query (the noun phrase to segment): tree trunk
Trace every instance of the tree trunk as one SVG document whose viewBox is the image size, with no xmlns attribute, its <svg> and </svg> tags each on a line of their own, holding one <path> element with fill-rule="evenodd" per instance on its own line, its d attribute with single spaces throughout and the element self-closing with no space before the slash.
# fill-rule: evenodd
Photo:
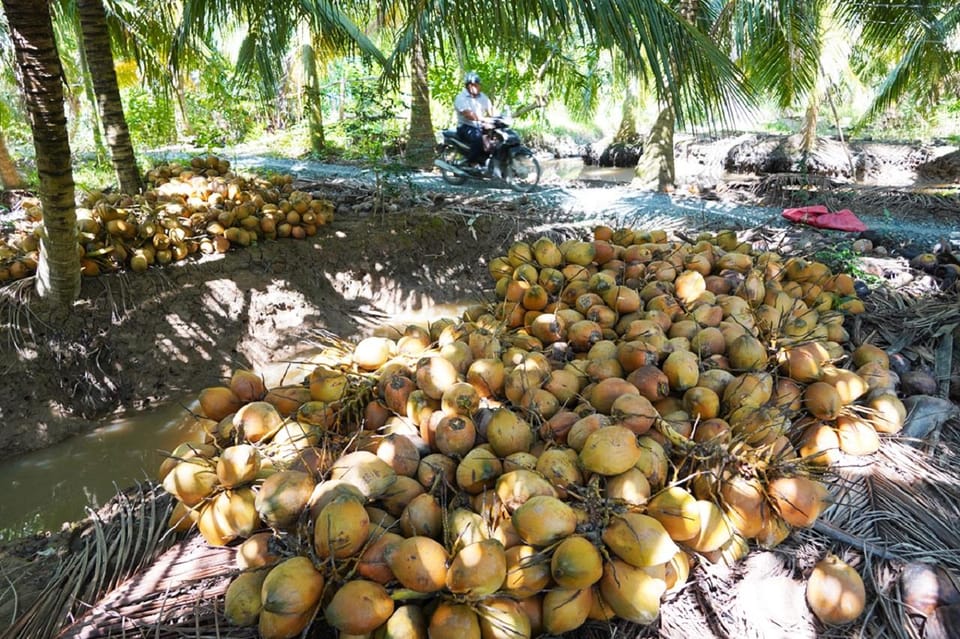
<svg viewBox="0 0 960 639">
<path fill-rule="evenodd" d="M 24 183 L 22 177 L 17 169 L 15 164 L 8 151 L 2 131 L 0 131 L 0 186 L 6 189 L 18 189 L 23 187 Z"/>
<path fill-rule="evenodd" d="M 110 149 L 112 161 L 121 191 L 130 194 L 140 193 L 143 189 L 143 182 L 139 171 L 123 109 L 116 76 L 104 9 L 102 0 L 76 0 L 83 38 L 83 44 L 93 82 L 107 143 Z"/>
<path fill-rule="evenodd" d="M 325 138 L 322 111 L 322 99 L 319 76 L 316 61 L 316 48 L 310 45 L 303 45 L 302 52 L 302 62 L 306 75 L 306 101 L 305 108 L 307 112 L 311 151 L 315 155 L 321 154 L 325 148 Z"/>
<path fill-rule="evenodd" d="M 98 163 L 106 160 L 107 151 L 102 138 L 100 116 L 95 92 L 92 80 L 92 75 L 83 46 L 78 47 L 79 66 L 84 88 L 84 93 L 91 107 L 92 130 Z M 83 43 L 83 35 L 79 15 L 74 13 L 74 28 L 79 42 Z M 75 130 L 70 135 L 75 136 Z M 79 117 L 75 120 L 79 123 Z"/>
<path fill-rule="evenodd" d="M 436 143 L 430 109 L 430 95 L 427 75 L 428 69 L 428 59 L 424 36 L 418 32 L 411 53 L 411 86 L 412 98 L 409 137 L 406 152 L 406 163 L 414 167 L 425 168 L 432 166 Z"/>
<path fill-rule="evenodd" d="M 80 288 L 80 262 L 77 246 L 75 191 L 61 80 L 63 73 L 55 42 L 48 0 L 2 0 L 14 47 L 19 80 L 30 120 L 40 184 L 40 198 L 43 209 L 43 225 L 37 276 L 37 291 L 39 296 L 65 309 L 77 298 Z"/>
<path fill-rule="evenodd" d="M 636 110 L 637 98 L 631 87 L 628 87 L 626 96 L 623 101 L 621 123 L 613 139 L 613 144 L 631 144 L 637 141 L 638 135 L 636 116 Z"/>
<path fill-rule="evenodd" d="M 653 188 L 662 192 L 672 191 L 675 183 L 674 136 L 675 120 L 672 104 L 668 103 L 660 112 L 643 147 L 642 153 L 636 169 L 633 184 L 642 188 Z"/>
<path fill-rule="evenodd" d="M 804 159 L 808 156 L 815 150 L 818 138 L 817 133 L 819 106 L 819 99 L 815 90 L 810 95 L 802 124 L 800 129 L 801 139 L 800 151 Z"/>
<path fill-rule="evenodd" d="M 194 133 L 184 96 L 183 81 L 180 70 L 171 70 L 172 83 L 176 101 L 177 108 L 179 111 L 183 128 L 183 132 L 189 140 L 193 141 Z M 178 132 L 175 130 L 173 135 L 177 136 Z"/>
</svg>

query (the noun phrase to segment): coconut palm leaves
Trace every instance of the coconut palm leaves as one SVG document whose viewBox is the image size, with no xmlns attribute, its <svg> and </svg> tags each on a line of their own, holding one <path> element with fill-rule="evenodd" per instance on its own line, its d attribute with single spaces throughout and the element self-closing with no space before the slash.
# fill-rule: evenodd
<svg viewBox="0 0 960 639">
<path fill-rule="evenodd" d="M 874 55 L 892 51 L 896 56 L 896 61 L 877 91 L 876 96 L 862 119 L 867 120 L 876 116 L 902 99 L 909 96 L 922 106 L 935 105 L 943 96 L 960 94 L 960 3 L 942 0 L 920 0 L 908 3 L 877 3 L 864 0 L 852 0 L 841 4 L 838 13 L 850 30 L 859 31 L 863 42 Z"/>
</svg>

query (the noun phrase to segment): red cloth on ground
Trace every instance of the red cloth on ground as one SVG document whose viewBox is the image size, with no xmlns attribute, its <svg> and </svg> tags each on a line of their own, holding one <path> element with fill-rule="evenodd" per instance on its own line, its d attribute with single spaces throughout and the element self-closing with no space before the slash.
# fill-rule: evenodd
<svg viewBox="0 0 960 639">
<path fill-rule="evenodd" d="M 805 223 L 818 228 L 855 232 L 867 231 L 867 227 L 851 210 L 845 209 L 831 213 L 826 206 L 819 205 L 805 207 L 784 209 L 782 214 L 784 218 L 797 223 Z"/>
</svg>

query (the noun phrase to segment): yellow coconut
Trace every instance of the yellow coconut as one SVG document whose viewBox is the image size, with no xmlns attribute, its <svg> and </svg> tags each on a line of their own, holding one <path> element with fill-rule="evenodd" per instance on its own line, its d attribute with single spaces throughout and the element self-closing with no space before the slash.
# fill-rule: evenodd
<svg viewBox="0 0 960 639">
<path fill-rule="evenodd" d="M 309 612 L 319 603 L 325 582 L 323 575 L 315 569 L 311 561 L 304 556 L 296 556 L 283 561 L 269 570 L 261 589 L 261 599 L 264 611 L 287 615 L 297 615 Z"/>
<path fill-rule="evenodd" d="M 200 390 L 199 397 L 200 409 L 203 415 L 211 420 L 218 421 L 237 411 L 243 406 L 243 402 L 230 388 L 222 386 L 210 387 Z"/>
<path fill-rule="evenodd" d="M 270 566 L 279 562 L 281 557 L 270 547 L 273 536 L 272 532 L 253 533 L 236 548 L 236 555 L 235 562 L 238 569 L 245 570 Z"/>
<path fill-rule="evenodd" d="M 391 548 L 385 556 L 387 563 L 399 582 L 405 587 L 421 593 L 430 593 L 439 591 L 446 586 L 447 564 L 449 557 L 444 547 L 434 539 L 423 536 L 414 536 L 406 539 Z"/>
<path fill-rule="evenodd" d="M 833 386 L 836 390 L 840 400 L 841 405 L 846 406 L 852 403 L 867 393 L 869 389 L 868 382 L 853 371 L 831 365 L 822 366 L 823 375 L 821 381 L 825 382 Z"/>
<path fill-rule="evenodd" d="M 474 597 L 482 597 L 493 594 L 502 586 L 506 577 L 507 563 L 503 545 L 498 540 L 488 539 L 464 546 L 453 558 L 447 571 L 446 578 L 447 589 L 454 593 Z"/>
<path fill-rule="evenodd" d="M 677 486 L 672 486 L 664 489 L 653 496 L 648 503 L 646 513 L 661 523 L 673 541 L 688 541 L 695 537 L 701 529 L 700 512 L 695 498 L 689 491 Z"/>
<path fill-rule="evenodd" d="M 218 483 L 218 479 L 215 466 L 211 461 L 200 457 L 184 459 L 176 463 L 163 479 L 162 484 L 165 490 L 189 507 L 196 506 L 213 492 Z"/>
<path fill-rule="evenodd" d="M 360 576 L 384 585 L 396 579 L 387 562 L 386 557 L 398 543 L 404 540 L 404 536 L 394 533 L 381 531 L 371 535 L 356 563 L 356 570 Z"/>
<path fill-rule="evenodd" d="M 545 477 L 538 472 L 525 469 L 519 469 L 502 474 L 496 481 L 495 491 L 500 500 L 507 509 L 511 513 L 533 496 L 538 495 L 558 496 L 557 490 L 553 486 Z"/>
<path fill-rule="evenodd" d="M 367 451 L 356 451 L 343 455 L 335 461 L 330 470 L 330 478 L 342 480 L 356 486 L 364 496 L 370 499 L 376 499 L 388 489 L 397 479 L 396 473 L 392 467 L 374 453 Z"/>
<path fill-rule="evenodd" d="M 517 601 L 503 597 L 491 597 L 476 605 L 481 631 L 482 639 L 524 639 L 531 636 L 531 630 L 530 621 Z"/>
<path fill-rule="evenodd" d="M 557 585 L 564 589 L 579 590 L 588 588 L 601 579 L 603 568 L 603 559 L 601 553 L 591 541 L 580 535 L 573 535 L 565 539 L 554 549 L 550 564 L 551 575 Z"/>
<path fill-rule="evenodd" d="M 467 604 L 459 604 L 448 601 L 441 601 L 431 615 L 428 631 L 430 639 L 482 639 L 479 618 L 475 612 Z"/>
<path fill-rule="evenodd" d="M 696 385 L 699 377 L 699 359 L 696 354 L 690 351 L 675 351 L 668 355 L 662 366 L 662 370 L 668 380 L 670 388 L 674 391 L 683 391 Z"/>
<path fill-rule="evenodd" d="M 224 545 L 237 538 L 249 536 L 259 523 L 259 517 L 254 505 L 255 496 L 251 488 L 240 488 L 233 490 L 221 492 L 203 506 L 197 521 L 198 529 L 209 544 L 217 546 Z"/>
<path fill-rule="evenodd" d="M 574 533 L 577 523 L 577 516 L 571 507 L 555 497 L 538 495 L 530 498 L 512 513 L 512 522 L 521 539 L 528 544 L 535 546 L 545 546 L 560 540 Z"/>
<path fill-rule="evenodd" d="M 486 438 L 496 456 L 505 457 L 516 452 L 529 451 L 534 439 L 534 432 L 532 426 L 517 414 L 506 408 L 496 408 L 486 426 Z"/>
<path fill-rule="evenodd" d="M 827 504 L 828 493 L 825 485 L 818 481 L 802 476 L 784 477 L 775 479 L 768 484 L 767 489 L 768 494 L 779 514 L 789 524 L 796 527 L 807 527 L 812 526 Z"/>
<path fill-rule="evenodd" d="M 269 437 L 275 433 L 283 423 L 283 419 L 275 406 L 267 401 L 257 401 L 246 404 L 237 411 L 233 418 L 233 424 L 242 438 L 251 443 L 256 443 Z"/>
<path fill-rule="evenodd" d="M 551 582 L 551 566 L 550 557 L 544 554 L 532 545 L 520 544 L 507 548 L 505 552 L 506 564 L 506 574 L 503 586 L 505 591 L 513 596 L 520 598 L 531 596 L 541 591 Z"/>
<path fill-rule="evenodd" d="M 591 588 L 579 589 L 554 588 L 544 594 L 541 605 L 543 628 L 548 633 L 552 635 L 558 635 L 578 629 L 586 622 L 593 602 L 593 597 Z"/>
<path fill-rule="evenodd" d="M 821 421 L 814 421 L 805 427 L 799 445 L 798 452 L 805 462 L 826 466 L 836 463 L 840 459 L 841 443 L 836 429 Z"/>
<path fill-rule="evenodd" d="M 260 469 L 260 452 L 255 446 L 248 444 L 240 444 L 225 448 L 218 459 L 217 464 L 217 474 L 220 484 L 226 488 L 231 488 L 245 484 L 254 480 Z"/>
<path fill-rule="evenodd" d="M 243 403 L 262 400 L 267 390 L 261 377 L 252 371 L 244 369 L 236 369 L 232 375 L 228 386 Z"/>
<path fill-rule="evenodd" d="M 636 567 L 619 559 L 614 559 L 605 565 L 603 578 L 600 583 L 600 592 L 603 599 L 618 617 L 644 626 L 655 621 L 659 614 L 660 600 L 666 589 L 666 572 L 663 564 L 645 567 Z"/>
<path fill-rule="evenodd" d="M 422 607 L 416 604 L 410 604 L 396 607 L 389 619 L 376 630 L 376 639 L 428 639 L 428 622 Z"/>
<path fill-rule="evenodd" d="M 587 437 L 579 454 L 579 459 L 582 466 L 587 471 L 609 476 L 618 475 L 630 469 L 639 461 L 641 454 L 635 433 L 624 426 L 612 425 L 596 430 Z"/>
<path fill-rule="evenodd" d="M 881 444 L 879 436 L 873 425 L 867 419 L 855 414 L 841 414 L 836 421 L 836 431 L 839 441 L 839 447 L 847 454 L 857 456 L 869 455 L 878 451 Z"/>
<path fill-rule="evenodd" d="M 323 507 L 316 519 L 314 526 L 314 547 L 319 557 L 323 559 L 329 558 L 342 559 L 355 555 L 366 544 L 370 530 L 370 520 L 368 514 L 360 502 L 349 497 L 339 497 Z"/>
<path fill-rule="evenodd" d="M 864 584 L 857 571 L 834 555 L 830 554 L 815 565 L 807 582 L 806 591 L 806 599 L 811 609 L 820 621 L 828 625 L 842 625 L 853 621 L 861 615 L 865 607 L 866 597 Z"/>
<path fill-rule="evenodd" d="M 256 509 L 260 516 L 267 525 L 277 528 L 288 528 L 295 524 L 306 507 L 314 490 L 315 483 L 311 475 L 300 471 L 288 470 L 274 473 L 265 479 L 256 497 Z"/>
<path fill-rule="evenodd" d="M 225 617 L 230 624 L 241 627 L 254 625 L 257 621 L 262 610 L 261 587 L 267 575 L 267 570 L 262 569 L 239 574 L 230 584 L 225 594 L 224 607 Z"/>
<path fill-rule="evenodd" d="M 865 404 L 869 410 L 868 417 L 870 422 L 877 432 L 885 434 L 896 434 L 903 428 L 906 417 L 906 409 L 902 401 L 892 392 L 882 392 L 871 397 Z"/>
<path fill-rule="evenodd" d="M 366 371 L 372 371 L 376 370 L 385 364 L 396 352 L 396 344 L 393 340 L 382 337 L 368 337 L 357 343 L 352 354 L 353 363 L 359 368 Z"/>
<path fill-rule="evenodd" d="M 300 635 L 313 619 L 316 611 L 312 610 L 298 614 L 281 614 L 263 610 L 259 617 L 258 629 L 261 639 L 292 639 Z"/>
<path fill-rule="evenodd" d="M 470 494 L 478 494 L 495 485 L 496 480 L 502 472 L 502 463 L 493 451 L 483 448 L 475 448 L 469 451 L 457 466 L 455 474 L 457 485 L 466 492 Z"/>
<path fill-rule="evenodd" d="M 614 516 L 603 532 L 602 538 L 607 547 L 619 558 L 635 566 L 641 567 L 661 564 L 669 560 L 679 549 L 663 525 L 654 517 L 638 513 L 629 512 Z"/>
<path fill-rule="evenodd" d="M 728 542 L 734 533 L 721 508 L 713 501 L 700 499 L 696 501 L 699 512 L 700 529 L 697 535 L 685 544 L 697 552 L 705 553 L 715 551 Z"/>
<path fill-rule="evenodd" d="M 395 611 L 395 604 L 387 590 L 379 583 L 362 579 L 354 579 L 347 582 L 337 589 L 324 611 L 324 618 L 331 625 L 344 633 L 359 635 L 372 632 L 387 621 Z"/>
<path fill-rule="evenodd" d="M 807 386 L 803 394 L 803 405 L 811 415 L 823 420 L 831 421 L 837 418 L 843 406 L 841 397 L 836 388 L 827 382 L 814 382 Z"/>
<path fill-rule="evenodd" d="M 629 507 L 636 507 L 644 505 L 650 497 L 651 489 L 649 481 L 642 471 L 634 466 L 623 473 L 607 478 L 604 488 L 605 499 L 615 502 L 621 502 Z"/>
<path fill-rule="evenodd" d="M 459 375 L 455 366 L 448 360 L 438 355 L 421 358 L 417 363 L 415 371 L 417 386 L 426 393 L 428 397 L 439 400 L 447 390 L 459 381 Z"/>
</svg>

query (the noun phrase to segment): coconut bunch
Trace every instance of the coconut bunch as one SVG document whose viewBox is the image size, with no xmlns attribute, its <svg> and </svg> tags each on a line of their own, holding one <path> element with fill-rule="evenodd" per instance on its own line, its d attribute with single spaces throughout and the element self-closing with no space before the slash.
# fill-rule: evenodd
<svg viewBox="0 0 960 639">
<path fill-rule="evenodd" d="M 518 243 L 490 263 L 500 301 L 430 325 L 382 330 L 358 343 L 325 350 L 301 383 L 268 389 L 249 370 L 235 373 L 229 384 L 200 392 L 207 440 L 176 449 L 161 469 L 162 485 L 180 501 L 172 526 L 198 529 L 210 544 L 236 544 L 239 575 L 226 596 L 226 618 L 237 626 L 258 624 L 262 637 L 293 637 L 319 617 L 345 635 L 522 637 L 567 632 L 591 621 L 619 618 L 646 625 L 656 619 L 662 599 L 684 585 L 693 562 L 736 562 L 755 544 L 769 548 L 781 543 L 793 528 L 812 526 L 828 503 L 828 467 L 848 455 L 867 455 L 903 425 L 904 413 L 884 351 L 871 345 L 851 346 L 842 319 L 863 309 L 850 280 L 815 262 L 754 253 L 730 232 L 700 238 L 696 243 L 667 241 L 665 234 L 599 229 L 593 241 Z"/>
<path fill-rule="evenodd" d="M 232 247 L 246 247 L 259 241 L 290 237 L 300 239 L 317 234 L 317 228 L 332 221 L 334 207 L 331 202 L 293 188 L 291 175 L 279 175 L 268 179 L 241 177 L 231 172 L 229 162 L 214 156 L 193 158 L 188 168 L 177 164 L 164 164 L 147 173 L 149 188 L 141 195 L 89 192 L 77 210 L 78 247 L 82 274 L 89 276 L 126 269 L 141 273 L 153 265 L 161 266 L 184 259 L 193 254 L 224 253 Z M 29 223 L 13 241 L 0 247 L 0 282 L 29 276 L 36 271 L 42 215 L 38 201 L 24 204 Z"/>
</svg>

